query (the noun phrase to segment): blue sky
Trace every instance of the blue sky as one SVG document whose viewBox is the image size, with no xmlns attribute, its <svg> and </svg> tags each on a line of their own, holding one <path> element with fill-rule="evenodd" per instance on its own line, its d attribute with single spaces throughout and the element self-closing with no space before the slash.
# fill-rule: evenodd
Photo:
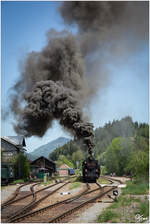
<svg viewBox="0 0 150 224">
<path fill-rule="evenodd" d="M 33 50 L 38 51 L 46 44 L 46 38 L 45 34 L 50 28 L 54 28 L 59 31 L 65 28 L 65 26 L 57 10 L 58 5 L 62 3 L 58 2 L 2 2 L 2 73 L 1 84 L 2 86 L 1 91 L 2 100 L 1 98 L 2 109 L 6 107 L 9 100 L 8 91 L 13 85 L 19 76 L 19 61 L 29 52 Z M 135 53 L 130 55 L 128 59 L 125 63 L 119 62 L 119 59 L 111 61 L 110 65 L 111 69 L 111 84 L 103 90 L 103 94 L 98 93 L 91 103 L 90 108 L 90 121 L 93 122 L 95 127 L 103 126 L 105 123 L 114 119 L 120 119 L 125 116 L 130 115 L 134 121 L 144 122 L 148 122 L 148 43 L 143 43 L 143 48 Z M 27 142 L 27 149 L 30 151 L 37 147 L 61 136 L 71 136 L 67 133 L 59 126 L 57 122 L 54 122 L 53 127 L 47 131 L 46 135 L 42 138 L 32 137 L 26 140 Z M 1 134 L 4 136 L 16 135 L 12 127 L 13 118 L 11 117 L 5 121 L 2 120 L 2 129 Z M 67 29 L 72 30 L 68 26 Z"/>
</svg>

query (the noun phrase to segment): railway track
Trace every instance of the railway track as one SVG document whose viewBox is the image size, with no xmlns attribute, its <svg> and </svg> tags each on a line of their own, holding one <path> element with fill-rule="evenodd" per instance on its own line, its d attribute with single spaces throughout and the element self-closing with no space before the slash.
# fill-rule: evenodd
<svg viewBox="0 0 150 224">
<path fill-rule="evenodd" d="M 103 178 L 111 182 L 112 184 L 116 182 L 116 183 L 123 184 L 123 182 L 122 181 L 115 178 L 109 177 L 110 176 L 106 177 L 108 176 L 100 176 Z"/>
<path fill-rule="evenodd" d="M 93 202 L 97 199 L 102 197 L 109 192 L 116 188 L 117 187 L 111 186 L 113 187 L 107 187 L 109 186 L 102 187 L 99 185 L 97 186 L 99 187 L 92 190 L 90 190 L 90 187 L 87 183 L 86 185 L 86 189 L 81 193 L 76 196 L 70 197 L 70 198 L 53 204 L 46 206 L 43 208 L 28 213 L 21 216 L 15 217 L 17 218 L 10 220 L 13 222 L 18 222 L 31 223 L 42 222 L 49 223 L 58 222 L 62 220 L 65 217 L 86 205 L 91 202 Z M 98 191 L 100 192 L 97 193 L 97 190 Z M 92 193 L 92 197 L 91 195 Z"/>
<path fill-rule="evenodd" d="M 6 207 L 14 203 L 22 200 L 32 195 L 32 192 L 24 196 L 22 196 L 16 199 L 10 201 L 9 200 L 7 204 L 0 208 L 4 209 L 4 207 Z M 59 182 L 56 183 L 41 189 L 37 191 L 35 191 L 35 195 L 36 194 L 40 192 L 53 187 L 54 186 L 59 184 Z"/>
<path fill-rule="evenodd" d="M 31 205 L 35 200 L 36 198 L 35 199 L 34 188 L 35 186 L 39 184 L 37 183 L 36 183 L 31 186 L 30 187 L 31 194 L 30 198 L 26 199 L 25 197 L 25 201 L 24 199 L 23 203 L 17 204 L 17 202 L 15 202 L 11 201 L 11 204 L 8 205 L 7 203 L 7 206 L 3 207 L 1 214 L 2 221 L 3 219 L 4 221 L 8 219 L 10 217 L 15 213 L 16 214 L 18 214 L 19 211 L 25 209 L 26 209 L 26 207 Z"/>
<path fill-rule="evenodd" d="M 12 196 L 13 197 L 11 197 L 3 203 L 2 202 L 1 209 L 2 209 L 6 206 L 12 203 L 15 199 L 16 197 L 17 199 L 17 195 L 18 196 L 21 189 L 22 188 L 25 186 L 32 184 L 33 183 L 27 183 L 20 185 L 15 191 Z"/>
<path fill-rule="evenodd" d="M 64 222 L 64 218 L 65 218 L 69 215 L 73 214 L 76 211 L 80 209 L 88 204 L 97 200 L 98 199 L 103 197 L 103 196 L 111 191 L 117 187 L 106 187 L 104 191 L 99 193 L 92 197 L 86 198 L 85 198 L 82 200 L 78 201 L 75 203 L 69 206 L 69 209 L 66 211 L 48 220 L 48 223 L 51 223 Z"/>
<path fill-rule="evenodd" d="M 8 223 L 21 222 L 28 223 L 43 222 L 48 223 L 61 222 L 64 218 L 73 213 L 77 210 L 80 209 L 88 204 L 97 200 L 104 196 L 109 192 L 116 188 L 116 186 L 112 186 L 108 185 L 108 186 L 101 187 L 101 185 L 97 183 L 98 187 L 91 190 L 90 185 L 86 183 L 86 188 L 79 194 L 75 196 L 69 198 L 49 205 L 39 209 L 35 209 L 38 204 L 49 196 L 57 191 L 70 182 L 71 181 L 69 181 L 60 186 L 43 197 L 41 197 L 38 193 L 42 192 L 43 189 L 47 189 L 51 187 L 53 187 L 49 186 L 38 191 L 34 191 L 32 196 L 34 199 L 29 203 L 14 214 L 12 214 L 3 221 Z M 13 200 L 16 201 L 20 201 L 24 198 L 28 198 L 31 197 L 31 193 L 24 197 Z M 107 179 L 109 180 L 112 185 L 115 181 L 113 179 L 108 177 Z M 64 178 L 63 182 L 68 179 L 69 178 Z M 57 184 L 53 184 L 53 186 L 54 186 L 61 183 L 55 183 Z"/>
<path fill-rule="evenodd" d="M 16 189 L 11 198 L 10 198 L 1 205 L 1 208 L 2 210 L 6 207 L 12 204 L 13 203 L 17 202 L 28 197 L 32 195 L 32 192 L 24 196 L 22 196 L 18 197 L 21 189 L 22 188 L 25 186 L 29 185 L 34 183 L 34 182 L 31 182 L 23 184 Z M 63 177 L 63 180 L 59 179 L 58 181 L 55 177 L 54 179 L 56 183 L 52 185 L 39 190 L 34 193 L 38 193 L 42 191 L 52 187 L 56 185 L 61 182 L 62 184 L 66 179 L 67 181 L 68 177 Z M 69 179 L 74 178 L 77 176 L 72 176 L 74 177 L 70 177 Z M 40 183 L 40 180 L 39 182 L 35 181 L 35 184 L 36 183 Z"/>
<path fill-rule="evenodd" d="M 40 183 L 37 183 L 31 186 L 30 189 L 31 192 L 27 195 L 25 196 L 12 201 L 11 202 L 8 206 L 8 203 L 7 206 L 3 207 L 2 212 L 2 218 L 3 222 L 11 222 L 11 220 L 18 216 L 22 215 L 20 214 L 26 214 L 24 213 L 28 212 L 34 208 L 42 201 L 54 193 L 58 190 L 62 188 L 64 186 L 69 183 L 69 181 L 63 184 L 61 183 L 60 182 L 46 187 L 37 191 L 34 191 L 34 186 L 35 186 Z M 60 186 L 54 190 L 47 193 L 43 197 L 41 193 L 45 191 L 47 189 L 60 184 L 62 185 Z M 40 197 L 39 195 L 40 193 Z"/>
</svg>

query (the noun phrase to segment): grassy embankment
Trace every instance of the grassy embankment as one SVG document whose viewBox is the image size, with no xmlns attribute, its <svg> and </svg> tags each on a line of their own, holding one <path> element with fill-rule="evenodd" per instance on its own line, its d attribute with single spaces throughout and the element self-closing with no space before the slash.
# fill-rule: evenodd
<svg viewBox="0 0 150 224">
<path fill-rule="evenodd" d="M 143 222 L 148 219 L 149 213 L 149 202 L 147 197 L 148 189 L 148 182 L 141 180 L 137 181 L 133 181 L 135 182 L 128 181 L 127 183 L 127 187 L 122 189 L 122 193 L 118 198 L 118 202 L 115 202 L 101 213 L 98 218 L 98 222 L 103 223 L 101 222 L 118 223 L 132 223 Z M 137 213 L 141 216 L 142 216 L 141 220 L 137 220 L 136 217 Z"/>
<path fill-rule="evenodd" d="M 71 190 L 75 188 L 77 188 L 81 186 L 81 183 L 79 182 L 73 182 L 71 186 L 70 185 L 69 190 Z"/>
</svg>

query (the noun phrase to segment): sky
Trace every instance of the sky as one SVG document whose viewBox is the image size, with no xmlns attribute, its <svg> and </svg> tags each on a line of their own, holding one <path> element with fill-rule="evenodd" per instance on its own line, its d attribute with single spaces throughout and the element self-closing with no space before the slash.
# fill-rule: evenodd
<svg viewBox="0 0 150 224">
<path fill-rule="evenodd" d="M 46 33 L 50 28 L 54 28 L 59 31 L 63 30 L 66 26 L 59 14 L 57 8 L 61 2 L 1 2 L 2 14 L 2 56 L 1 85 L 1 101 L 2 111 L 7 108 L 9 100 L 9 93 L 10 89 L 14 84 L 18 78 L 20 73 L 19 63 L 25 56 L 28 52 L 41 50 L 46 42 Z M 143 48 L 130 55 L 127 61 L 123 63 L 117 59 L 112 60 L 109 64 L 112 78 L 109 85 L 100 93 L 99 91 L 89 106 L 90 110 L 88 112 L 90 122 L 93 122 L 95 128 L 102 126 L 107 122 L 112 121 L 115 119 L 120 119 L 126 116 L 132 116 L 133 121 L 144 122 L 149 122 L 148 111 L 148 85 L 149 81 L 148 66 L 149 61 L 148 56 L 148 43 L 143 43 Z M 54 121 L 52 128 L 48 130 L 43 138 L 33 137 L 26 139 L 27 147 L 27 151 L 30 152 L 34 149 L 55 139 L 62 136 L 71 138 L 72 136 L 68 133 L 64 131 L 57 121 Z M 6 120 L 2 120 L 1 135 L 4 136 L 15 136 L 16 134 L 13 129 L 12 123 L 14 122 L 12 115 Z M 75 32 L 74 29 L 67 26 L 67 30 Z"/>
</svg>

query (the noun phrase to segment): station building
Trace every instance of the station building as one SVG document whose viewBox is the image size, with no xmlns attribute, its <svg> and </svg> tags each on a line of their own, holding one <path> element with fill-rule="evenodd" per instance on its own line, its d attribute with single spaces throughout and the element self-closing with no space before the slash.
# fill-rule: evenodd
<svg viewBox="0 0 150 224">
<path fill-rule="evenodd" d="M 22 136 L 4 136 L 6 137 L 1 137 L 1 144 L 2 158 L 2 162 L 9 162 L 13 157 L 14 156 L 20 153 L 20 152 L 23 153 L 26 151 L 26 145 L 25 138 Z"/>
</svg>

